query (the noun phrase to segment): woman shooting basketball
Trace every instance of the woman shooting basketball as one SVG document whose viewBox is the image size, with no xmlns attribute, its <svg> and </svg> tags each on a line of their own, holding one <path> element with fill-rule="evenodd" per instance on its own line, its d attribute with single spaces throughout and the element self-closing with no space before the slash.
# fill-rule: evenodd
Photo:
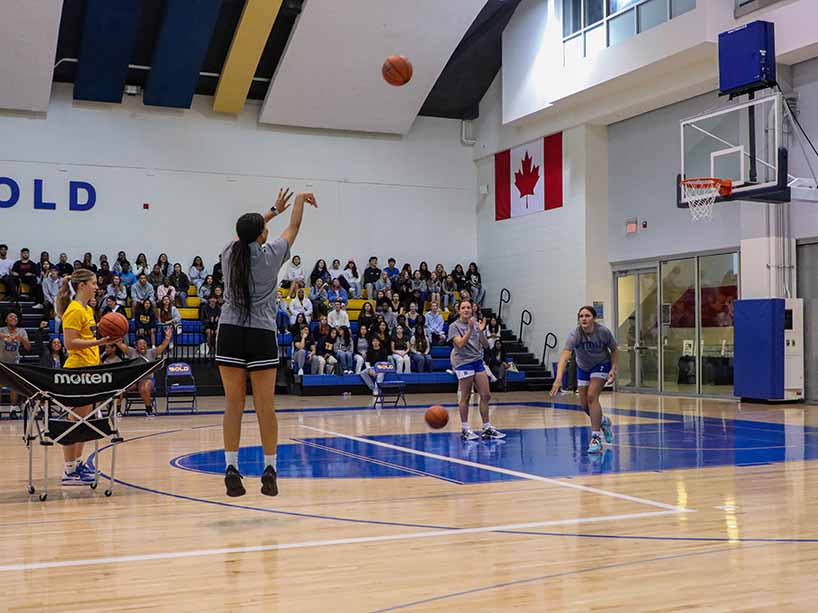
<svg viewBox="0 0 818 613">
<path fill-rule="evenodd" d="M 236 223 L 237 239 L 228 244 L 222 252 L 225 288 L 225 300 L 217 329 L 216 356 L 226 396 L 223 430 L 226 466 L 225 483 L 228 497 L 244 496 L 245 492 L 238 466 L 238 454 L 246 392 L 246 377 L 249 373 L 264 454 L 264 470 L 261 480 L 261 494 L 277 496 L 276 455 L 278 428 L 274 405 L 276 370 L 279 363 L 276 321 L 276 301 L 279 270 L 287 258 L 301 226 L 305 202 L 318 207 L 313 193 L 301 193 L 296 196 L 289 224 L 275 240 L 267 244 L 268 232 L 267 223 L 288 208 L 292 193 L 288 190 L 280 190 L 274 207 L 264 214 L 248 213 L 241 216 Z"/>
<path fill-rule="evenodd" d="M 458 380 L 458 398 L 462 429 L 461 438 L 466 441 L 472 441 L 480 439 L 503 439 L 505 435 L 494 428 L 490 422 L 489 408 L 490 394 L 489 380 L 484 366 L 483 357 L 484 349 L 488 347 L 488 341 L 485 334 L 486 320 L 478 322 L 472 317 L 472 303 L 468 300 L 461 300 L 458 306 L 459 318 L 450 325 L 447 338 L 454 343 L 451 353 L 451 363 Z M 480 399 L 479 409 L 483 422 L 483 430 L 479 436 L 470 428 L 469 417 L 471 390 L 473 385 L 477 389 Z"/>
<path fill-rule="evenodd" d="M 63 282 L 57 295 L 55 307 L 57 314 L 61 316 L 64 335 L 64 345 L 68 352 L 68 357 L 64 364 L 63 368 L 78 368 L 96 366 L 100 364 L 99 346 L 119 341 L 108 337 L 100 339 L 95 338 L 95 323 L 93 309 L 88 302 L 95 297 L 97 289 L 97 276 L 92 270 L 78 269 L 73 272 L 68 280 Z M 82 485 L 89 485 L 95 482 L 95 472 L 82 461 L 83 442 L 63 446 L 63 451 L 65 466 L 62 484 L 67 486 Z M 92 411 L 94 405 L 86 405 L 73 409 L 76 414 L 84 417 Z M 74 299 L 70 295 L 72 288 L 74 292 Z"/>
<path fill-rule="evenodd" d="M 590 306 L 582 306 L 578 313 L 579 325 L 570 333 L 560 358 L 555 381 L 551 391 L 552 398 L 558 393 L 565 368 L 570 358 L 571 352 L 575 352 L 577 367 L 577 383 L 582 407 L 591 420 L 592 434 L 588 449 L 588 453 L 601 453 L 603 449 L 601 433 L 609 445 L 613 439 L 611 419 L 603 415 L 599 395 L 606 383 L 611 383 L 615 379 L 618 350 L 616 340 L 608 328 L 596 322 L 596 310 Z"/>
</svg>

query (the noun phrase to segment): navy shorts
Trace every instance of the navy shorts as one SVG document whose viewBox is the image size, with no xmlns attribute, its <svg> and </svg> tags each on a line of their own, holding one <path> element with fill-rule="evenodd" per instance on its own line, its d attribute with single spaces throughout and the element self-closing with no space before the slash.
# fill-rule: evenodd
<svg viewBox="0 0 818 613">
<path fill-rule="evenodd" d="M 220 323 L 217 330 L 215 362 L 221 366 L 246 369 L 248 371 L 258 371 L 277 368 L 280 362 L 278 352 L 277 335 L 275 331 Z"/>
</svg>

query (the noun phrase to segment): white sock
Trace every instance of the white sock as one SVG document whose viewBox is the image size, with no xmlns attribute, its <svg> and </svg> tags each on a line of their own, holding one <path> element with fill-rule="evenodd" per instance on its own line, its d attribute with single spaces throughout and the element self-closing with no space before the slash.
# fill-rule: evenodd
<svg viewBox="0 0 818 613">
<path fill-rule="evenodd" d="M 492 427 L 490 423 L 488 421 L 483 424 L 483 428 L 484 430 L 489 429 Z"/>
<path fill-rule="evenodd" d="M 592 431 L 592 438 L 593 436 L 600 437 L 601 435 L 602 434 L 598 431 Z"/>
<path fill-rule="evenodd" d="M 74 460 L 75 461 L 65 462 L 64 464 L 64 468 L 65 474 L 70 474 L 76 471 L 78 465 L 78 461 Z"/>
<path fill-rule="evenodd" d="M 461 423 L 462 429 L 465 432 L 470 430 L 470 426 L 468 422 L 463 422 Z"/>
<path fill-rule="evenodd" d="M 231 451 L 225 451 L 225 460 L 226 466 L 232 466 L 238 470 L 238 451 L 229 452 Z"/>
<path fill-rule="evenodd" d="M 267 466 L 272 466 L 275 471 L 276 469 L 277 454 L 267 455 L 266 453 L 264 456 L 264 464 L 265 470 Z"/>
</svg>

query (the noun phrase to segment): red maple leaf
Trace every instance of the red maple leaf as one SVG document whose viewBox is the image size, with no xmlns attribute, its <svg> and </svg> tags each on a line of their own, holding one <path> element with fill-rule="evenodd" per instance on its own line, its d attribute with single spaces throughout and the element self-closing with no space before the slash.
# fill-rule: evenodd
<svg viewBox="0 0 818 613">
<path fill-rule="evenodd" d="M 528 208 L 528 195 L 535 195 L 535 188 L 539 181 L 539 166 L 532 166 L 533 161 L 527 150 L 522 161 L 522 171 L 515 171 L 515 185 L 519 192 L 521 199 L 524 195 L 526 198 L 526 208 Z"/>
</svg>

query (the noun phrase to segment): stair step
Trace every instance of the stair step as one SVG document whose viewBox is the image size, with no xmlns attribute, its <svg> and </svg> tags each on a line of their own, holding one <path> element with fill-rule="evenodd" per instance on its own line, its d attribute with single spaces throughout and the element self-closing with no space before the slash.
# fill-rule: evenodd
<svg viewBox="0 0 818 613">
<path fill-rule="evenodd" d="M 535 359 L 533 354 L 529 352 L 522 351 L 516 352 L 518 351 L 508 351 L 507 349 L 506 353 L 508 357 L 513 357 L 516 361 L 519 359 L 529 361 Z"/>
</svg>

